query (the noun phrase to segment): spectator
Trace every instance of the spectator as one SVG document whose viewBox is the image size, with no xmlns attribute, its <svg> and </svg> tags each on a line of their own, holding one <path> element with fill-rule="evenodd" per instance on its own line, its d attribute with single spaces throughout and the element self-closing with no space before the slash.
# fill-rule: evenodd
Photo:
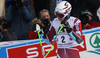
<svg viewBox="0 0 100 58">
<path fill-rule="evenodd" d="M 78 18 L 81 20 L 82 24 L 82 28 L 83 30 L 86 29 L 92 29 L 93 28 L 89 23 L 89 17 L 88 16 L 84 14 L 85 15 L 82 15 Z"/>
<path fill-rule="evenodd" d="M 89 12 L 84 12 L 80 17 L 79 19 L 82 21 L 83 29 L 89 29 L 93 28 L 98 27 L 100 26 L 100 23 L 97 21 L 92 21 L 93 19 L 92 20 L 93 15 Z"/>
<path fill-rule="evenodd" d="M 32 20 L 34 17 L 34 10 L 32 6 L 23 0 L 12 0 L 11 3 L 11 4 L 8 9 L 6 16 L 8 20 L 8 22 L 12 25 L 10 25 L 12 30 L 17 34 L 18 38 L 18 40 L 22 40 L 29 39 L 28 35 L 30 30 L 32 27 Z"/>
<path fill-rule="evenodd" d="M 43 24 L 44 23 L 46 25 L 46 27 L 43 27 L 45 33 L 44 35 L 47 34 L 48 31 L 51 24 L 50 15 L 49 11 L 47 9 L 42 9 L 39 14 L 40 19 L 48 19 L 48 20 L 41 20 Z M 47 25 L 49 23 L 49 25 Z M 48 21 L 50 21 L 48 22 Z M 44 25 L 42 24 L 42 25 Z M 49 22 L 50 22 L 50 23 Z"/>
<path fill-rule="evenodd" d="M 51 19 L 50 21 L 50 15 L 48 10 L 46 9 L 42 9 L 44 10 L 41 10 L 39 14 L 39 18 L 41 19 L 45 18 L 49 20 L 50 23 Z"/>
<path fill-rule="evenodd" d="M 11 30 L 8 23 L 7 24 L 7 19 L 4 17 L 0 17 L 0 41 L 8 41 L 17 40 L 17 34 L 16 36 L 15 32 L 11 31 Z"/>
<path fill-rule="evenodd" d="M 49 31 L 47 34 L 47 37 L 49 40 L 51 42 L 55 34 L 57 35 L 57 39 L 56 37 L 57 41 L 57 45 L 58 47 L 57 56 L 59 58 L 80 58 L 78 49 L 77 48 L 77 43 L 72 39 L 75 38 L 79 39 L 78 38 L 79 35 L 81 39 L 82 37 L 83 39 L 82 34 L 82 32 L 81 21 L 78 19 L 72 16 L 70 16 L 70 13 L 72 8 L 70 3 L 66 1 L 63 1 L 58 4 L 57 5 L 55 8 L 55 11 L 54 12 L 57 17 L 56 19 L 55 17 L 51 24 Z M 65 25 L 64 26 L 60 32 L 58 35 L 58 33 L 61 26 L 61 25 Z M 74 35 L 70 32 L 73 32 L 74 31 L 75 32 Z M 75 36 L 76 34 L 77 36 L 76 38 Z M 75 37 L 72 38 L 73 35 Z"/>
<path fill-rule="evenodd" d="M 93 16 L 90 12 L 86 12 L 83 14 L 86 14 L 89 18 L 89 24 L 94 28 L 95 27 L 99 27 L 100 25 L 100 23 L 97 21 L 93 21 Z"/>
<path fill-rule="evenodd" d="M 32 39 L 38 38 L 38 34 L 36 32 L 37 30 L 36 29 L 38 24 L 40 27 L 41 30 L 42 28 L 41 32 L 43 33 L 44 32 L 45 33 L 44 36 L 45 38 L 45 34 L 47 34 L 48 31 L 50 26 L 50 18 L 49 11 L 45 9 L 44 9 L 40 11 L 39 16 L 40 19 L 37 19 L 37 23 L 33 25 L 32 29 L 31 29 L 29 34 L 29 38 Z M 42 31 L 42 30 L 43 30 L 44 31 Z"/>
<path fill-rule="evenodd" d="M 34 24 L 31 30 L 30 29 L 29 37 L 30 39 L 34 39 L 38 38 L 37 30 L 38 31 L 39 30 L 40 32 L 40 34 L 44 34 L 44 38 L 45 38 L 48 31 L 49 31 L 50 23 L 48 19 L 43 18 L 42 20 L 41 18 L 41 24 L 39 23 Z M 38 29 L 38 28 L 39 28 L 39 29 Z"/>
<path fill-rule="evenodd" d="M 41 10 L 39 14 L 39 18 L 35 20 L 34 18 L 34 21 L 37 21 L 35 22 L 41 24 L 41 19 L 46 18 L 50 21 L 48 22 L 52 21 L 50 19 L 50 15 L 48 10 L 46 9 L 42 9 L 44 10 Z"/>
</svg>

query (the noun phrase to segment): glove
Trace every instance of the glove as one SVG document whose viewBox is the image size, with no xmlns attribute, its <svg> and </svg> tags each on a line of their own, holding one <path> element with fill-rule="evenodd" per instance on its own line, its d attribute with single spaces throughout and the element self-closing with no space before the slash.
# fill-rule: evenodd
<svg viewBox="0 0 100 58">
<path fill-rule="evenodd" d="M 39 31 L 41 35 L 42 32 L 41 27 L 39 24 L 35 24 L 34 26 L 33 24 L 32 32 L 33 30 L 36 34 L 37 32 L 38 31 Z"/>
<path fill-rule="evenodd" d="M 62 22 L 61 20 L 61 25 L 65 26 L 63 27 L 67 29 L 66 30 L 69 34 L 72 30 L 70 27 L 69 23 L 65 20 L 63 20 Z"/>
</svg>

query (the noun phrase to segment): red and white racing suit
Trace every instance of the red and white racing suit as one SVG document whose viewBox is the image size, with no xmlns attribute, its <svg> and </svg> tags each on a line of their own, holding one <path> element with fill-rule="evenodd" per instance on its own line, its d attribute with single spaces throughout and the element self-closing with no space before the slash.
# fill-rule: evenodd
<svg viewBox="0 0 100 58">
<path fill-rule="evenodd" d="M 68 34 L 66 30 L 66 29 L 63 28 L 60 32 L 57 37 L 57 42 L 58 52 L 56 53 L 58 53 L 57 57 L 60 58 L 80 58 L 78 49 L 77 48 L 78 44 L 73 40 L 71 38 Z M 70 29 L 71 27 L 73 31 L 81 37 L 82 36 L 82 32 L 81 21 L 78 19 L 74 17 L 70 16 L 71 17 L 67 20 L 70 26 Z M 52 41 L 52 37 L 53 38 L 56 33 L 57 35 L 58 29 L 59 31 L 61 24 L 61 20 L 60 22 L 58 18 L 56 18 L 52 21 L 51 26 L 47 35 L 47 39 L 48 37 L 49 41 Z"/>
</svg>

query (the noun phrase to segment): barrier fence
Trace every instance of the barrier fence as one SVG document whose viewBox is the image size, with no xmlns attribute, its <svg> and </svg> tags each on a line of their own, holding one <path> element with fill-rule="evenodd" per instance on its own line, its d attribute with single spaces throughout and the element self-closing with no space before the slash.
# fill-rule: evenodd
<svg viewBox="0 0 100 58">
<path fill-rule="evenodd" d="M 13 41 L 0 42 L 0 58 L 43 58 L 43 53 L 45 55 L 50 49 L 52 45 L 53 41 L 52 40 L 51 44 L 47 45 L 49 44 L 45 43 L 45 41 L 41 40 L 43 47 L 43 49 L 41 49 L 40 43 L 39 39 L 34 39 L 36 40 L 27 40 Z M 79 45 L 78 47 L 81 58 L 100 58 L 100 27 L 95 28 L 86 30 L 83 30 L 83 35 L 85 36 L 84 39 L 84 44 L 83 42 L 84 47 L 82 47 Z M 56 41 L 55 43 L 52 50 L 50 52 L 47 56 L 46 58 L 57 58 L 57 46 Z"/>
</svg>

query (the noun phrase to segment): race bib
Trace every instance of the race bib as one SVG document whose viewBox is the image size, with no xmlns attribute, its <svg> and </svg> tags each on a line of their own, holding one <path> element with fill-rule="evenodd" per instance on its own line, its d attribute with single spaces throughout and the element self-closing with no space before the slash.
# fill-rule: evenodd
<svg viewBox="0 0 100 58">
<path fill-rule="evenodd" d="M 71 40 L 69 35 L 58 35 L 57 38 L 57 42 L 58 48 L 67 48 L 76 46 L 78 44 L 73 40 Z"/>
</svg>

